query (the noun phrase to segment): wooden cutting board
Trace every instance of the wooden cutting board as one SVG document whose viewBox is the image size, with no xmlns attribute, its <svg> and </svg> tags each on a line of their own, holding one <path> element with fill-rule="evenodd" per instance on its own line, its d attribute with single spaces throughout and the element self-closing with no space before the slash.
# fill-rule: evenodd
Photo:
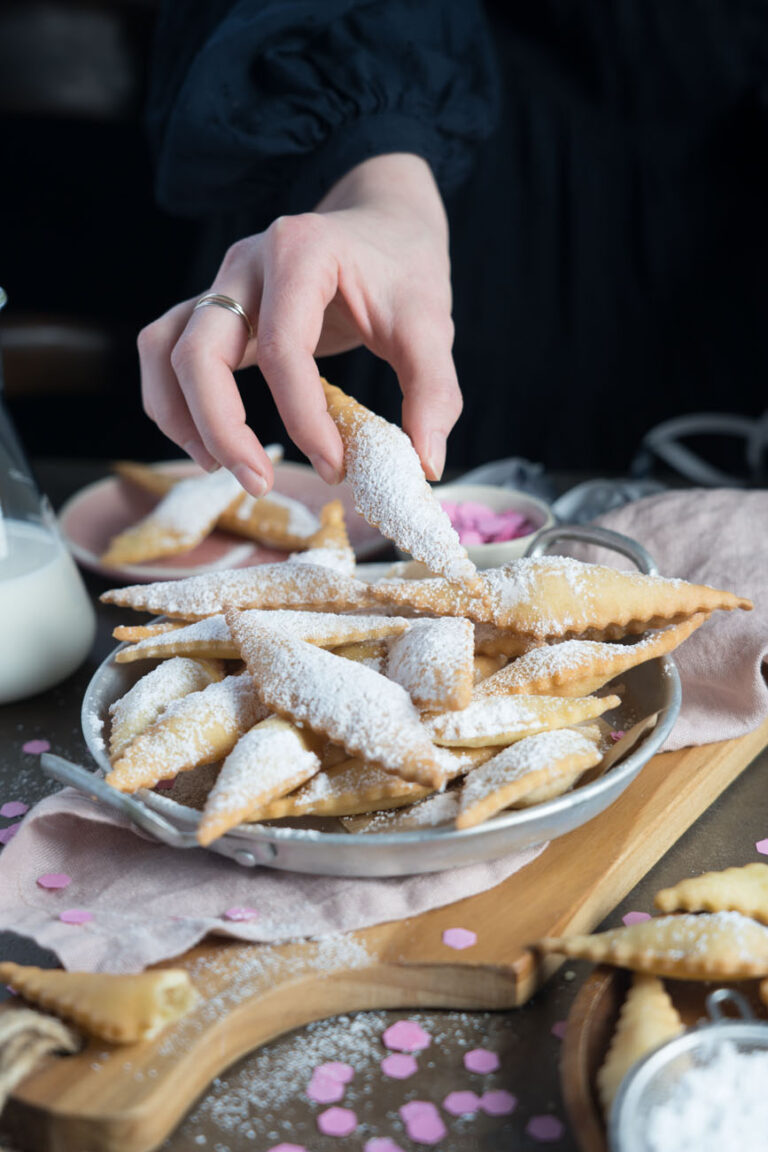
<svg viewBox="0 0 768 1152">
<path fill-rule="evenodd" d="M 151 1042 L 118 1049 L 93 1041 L 77 1056 L 53 1058 L 19 1085 L 5 1110 L 4 1123 L 22 1148 L 33 1152 L 148 1152 L 158 1146 L 217 1074 L 247 1052 L 298 1026 L 342 1012 L 378 1008 L 508 1009 L 523 1004 L 559 963 L 555 957 L 541 962 L 528 946 L 541 936 L 588 931 L 601 922 L 667 850 L 768 743 L 768 724 L 737 740 L 656 756 L 613 806 L 586 825 L 557 840 L 530 865 L 494 889 L 414 918 L 377 926 L 333 941 L 274 946 L 208 941 L 167 966 L 186 966 L 204 999 L 195 1013 Z M 458 952 L 441 943 L 444 929 L 464 927 L 477 933 L 477 945 Z"/>
</svg>

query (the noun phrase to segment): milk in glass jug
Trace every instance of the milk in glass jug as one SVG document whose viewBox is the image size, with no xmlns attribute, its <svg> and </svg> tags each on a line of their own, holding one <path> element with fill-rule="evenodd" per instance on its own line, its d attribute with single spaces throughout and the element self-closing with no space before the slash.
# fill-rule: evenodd
<svg viewBox="0 0 768 1152">
<path fill-rule="evenodd" d="M 46 498 L 38 491 L 3 403 L 2 376 L 0 372 L 0 704 L 22 699 L 56 685 L 78 667 L 92 647 L 96 626 L 95 613 L 79 573 L 59 533 L 54 514 Z M 5 294 L 0 287 L 0 309 L 6 302 Z"/>
</svg>

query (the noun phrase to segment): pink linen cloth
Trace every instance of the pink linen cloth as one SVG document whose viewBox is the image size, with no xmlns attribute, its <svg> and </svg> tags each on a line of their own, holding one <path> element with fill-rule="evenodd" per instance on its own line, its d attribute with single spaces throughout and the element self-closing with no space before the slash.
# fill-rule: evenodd
<svg viewBox="0 0 768 1152">
<path fill-rule="evenodd" d="M 545 845 L 496 860 L 436 874 L 386 879 L 353 879 L 295 874 L 259 867 L 251 870 L 203 849 L 176 850 L 138 835 L 130 823 L 69 787 L 37 804 L 26 816 L 19 831 L 0 854 L 0 927 L 33 939 L 56 954 L 66 969 L 83 971 L 134 972 L 161 960 L 181 954 L 211 933 L 257 942 L 276 942 L 308 937 L 324 937 L 416 915 L 492 888 L 534 859 Z M 67 873 L 72 881 L 64 890 L 45 890 L 37 884 L 38 877 L 51 873 Z M 68 924 L 58 920 L 62 910 L 85 909 L 94 917 L 84 924 Z M 223 915 L 233 908 L 253 908 L 258 914 L 254 920 L 229 921 Z"/>
<path fill-rule="evenodd" d="M 768 659 L 768 490 L 748 491 L 725 489 L 695 489 L 662 493 L 625 506 L 602 517 L 598 523 L 637 540 L 649 550 L 663 576 L 676 577 L 726 590 L 753 601 L 753 611 L 715 612 L 674 654 L 684 688 L 681 715 L 664 748 L 670 750 L 738 737 L 756 728 L 768 715 L 768 685 L 765 678 Z M 590 547 L 580 556 L 616 567 L 633 568 L 632 562 L 615 553 Z"/>
<path fill-rule="evenodd" d="M 211 932 L 261 942 L 331 935 L 410 916 L 462 899 L 495 886 L 534 858 L 541 848 L 488 863 L 438 874 L 383 880 L 351 880 L 246 869 L 203 850 L 180 851 L 149 841 L 124 820 L 68 788 L 37 805 L 25 818 L 17 835 L 0 854 L 0 927 L 28 936 L 55 952 L 67 969 L 125 972 L 180 954 Z M 755 728 L 768 714 L 768 691 L 762 670 L 768 655 L 768 492 L 708 490 L 665 493 L 627 506 L 604 517 L 602 524 L 641 541 L 654 557 L 662 574 L 713 585 L 753 599 L 755 611 L 718 612 L 675 653 L 683 682 L 683 710 L 667 749 L 731 738 Z M 73 878 L 69 887 L 54 891 L 39 888 L 37 878 L 49 872 L 65 872 Z M 72 907 L 89 911 L 93 919 L 80 925 L 61 923 L 59 913 Z M 228 909 L 240 906 L 257 909 L 256 920 L 233 922 L 222 918 Z M 615 553 L 591 549 L 589 558 L 621 567 L 633 566 Z"/>
</svg>

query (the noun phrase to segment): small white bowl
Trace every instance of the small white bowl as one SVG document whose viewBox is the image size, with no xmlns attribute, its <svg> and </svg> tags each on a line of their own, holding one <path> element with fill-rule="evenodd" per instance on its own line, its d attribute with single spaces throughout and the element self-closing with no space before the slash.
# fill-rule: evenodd
<svg viewBox="0 0 768 1152">
<path fill-rule="evenodd" d="M 497 567 L 523 555 L 538 532 L 553 525 L 555 520 L 549 505 L 545 502 L 524 492 L 492 485 L 447 484 L 434 486 L 433 491 L 439 501 L 462 502 L 469 501 L 482 503 L 496 512 L 511 511 L 519 512 L 535 525 L 535 531 L 511 540 L 466 546 L 469 557 L 479 570 Z M 398 550 L 401 559 L 409 559 L 408 555 Z"/>
</svg>

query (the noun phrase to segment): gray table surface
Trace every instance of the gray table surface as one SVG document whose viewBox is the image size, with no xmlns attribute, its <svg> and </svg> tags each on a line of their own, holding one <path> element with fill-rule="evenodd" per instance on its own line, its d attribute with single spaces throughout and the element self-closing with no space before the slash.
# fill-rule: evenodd
<svg viewBox="0 0 768 1152">
<path fill-rule="evenodd" d="M 283 1141 L 306 1147 L 311 1152 L 361 1152 L 372 1137 L 390 1137 L 406 1152 L 423 1148 L 406 1137 L 397 1110 L 406 1100 L 417 1098 L 440 1103 L 449 1092 L 460 1089 L 506 1089 L 519 1099 L 515 1112 L 506 1118 L 477 1114 L 459 1120 L 442 1111 L 448 1133 L 438 1146 L 442 1151 L 536 1149 L 543 1145 L 525 1132 L 531 1116 L 553 1113 L 566 1123 L 562 1137 L 550 1145 L 562 1152 L 578 1152 L 577 1136 L 568 1127 L 559 1084 L 559 1039 L 550 1031 L 556 1022 L 564 1020 L 590 967 L 569 962 L 526 1006 L 509 1012 L 377 1011 L 332 1019 L 294 1031 L 239 1062 L 218 1079 L 162 1147 L 164 1152 L 187 1152 L 199 1148 L 215 1152 L 264 1152 Z M 754 842 L 768 837 L 768 801 L 765 787 L 768 753 L 763 753 L 661 860 L 606 921 L 605 927 L 617 925 L 628 910 L 651 911 L 654 892 L 688 875 L 758 860 Z M 88 759 L 79 724 L 79 704 L 92 673 L 113 645 L 111 630 L 124 614 L 99 605 L 97 641 L 85 665 L 62 685 L 33 699 L 0 708 L 0 798 L 35 802 L 56 788 L 40 774 L 37 757 L 22 753 L 23 743 L 44 737 L 60 755 L 82 762 Z M 321 1109 L 302 1094 L 313 1066 L 327 1060 L 346 1060 L 357 1070 L 342 1105 L 356 1110 L 361 1126 L 344 1140 L 319 1134 L 315 1118 Z M 434 1038 L 429 1050 L 420 1057 L 420 1070 L 411 1080 L 387 1080 L 380 1072 L 382 1031 L 402 1016 L 421 1022 Z M 99 462 L 41 461 L 35 467 L 40 484 L 57 507 L 72 492 L 106 474 L 106 465 Z M 15 934 L 0 932 L 0 958 L 54 966 L 55 957 Z M 500 1055 L 500 1071 L 484 1077 L 467 1075 L 462 1066 L 462 1054 L 474 1047 L 490 1048 Z M 108 585 L 100 577 L 86 574 L 87 585 L 94 598 Z M 61 1152 L 88 1152 L 72 1148 Z"/>
</svg>

